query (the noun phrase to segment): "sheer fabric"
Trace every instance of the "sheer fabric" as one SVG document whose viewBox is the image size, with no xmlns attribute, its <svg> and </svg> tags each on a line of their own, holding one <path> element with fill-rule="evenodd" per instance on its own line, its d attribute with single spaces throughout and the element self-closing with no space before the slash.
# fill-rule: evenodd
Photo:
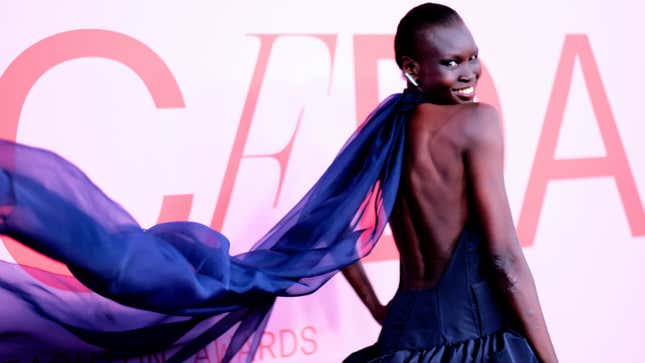
<svg viewBox="0 0 645 363">
<path fill-rule="evenodd" d="M 159 224 L 147 229 L 141 228 L 130 214 L 93 184 L 81 170 L 52 152 L 7 141 L 0 141 L 0 232 L 42 253 L 66 264 L 77 279 L 92 292 L 74 292 L 49 286 L 32 277 L 24 266 L 0 261 L 0 357 L 20 357 L 35 350 L 81 352 L 98 351 L 121 356 L 166 350 L 174 352 L 169 361 L 180 362 L 216 339 L 228 348 L 222 361 L 227 362 L 246 344 L 250 347 L 247 362 L 252 361 L 276 297 L 305 295 L 315 291 L 341 269 L 369 253 L 383 231 L 396 197 L 401 172 L 406 119 L 423 98 L 414 91 L 388 97 L 368 118 L 346 143 L 328 169 L 307 193 L 250 251 L 234 256 L 229 256 L 229 241 L 220 233 L 199 223 L 177 222 Z M 33 270 L 60 286 L 75 282 L 52 273 Z"/>
</svg>

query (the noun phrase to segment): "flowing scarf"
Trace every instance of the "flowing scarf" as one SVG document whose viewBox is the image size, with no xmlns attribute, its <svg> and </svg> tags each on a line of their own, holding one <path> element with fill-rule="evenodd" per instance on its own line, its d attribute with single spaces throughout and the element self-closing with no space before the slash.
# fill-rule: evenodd
<svg viewBox="0 0 645 363">
<path fill-rule="evenodd" d="M 348 140 L 327 170 L 299 202 L 262 238 L 247 253 L 229 256 L 229 241 L 220 233 L 204 225 L 191 222 L 174 222 L 158 224 L 148 229 L 141 228 L 130 214 L 93 184 L 81 170 L 54 153 L 6 141 L 0 141 L 0 232 L 43 254 L 66 264 L 76 279 L 92 292 L 55 288 L 33 277 L 35 273 L 60 285 L 69 284 L 69 279 L 48 272 L 0 260 L 0 358 L 12 359 L 39 352 L 84 352 L 97 351 L 121 357 L 165 350 L 174 352 L 168 362 L 182 362 L 213 341 L 227 347 L 222 362 L 228 362 L 244 347 L 248 347 L 247 362 L 252 362 L 276 297 L 305 295 L 314 292 L 342 268 L 355 262 L 370 252 L 384 229 L 395 201 L 402 167 L 406 121 L 416 105 L 424 101 L 420 94 L 407 90 L 385 100 Z"/>
</svg>

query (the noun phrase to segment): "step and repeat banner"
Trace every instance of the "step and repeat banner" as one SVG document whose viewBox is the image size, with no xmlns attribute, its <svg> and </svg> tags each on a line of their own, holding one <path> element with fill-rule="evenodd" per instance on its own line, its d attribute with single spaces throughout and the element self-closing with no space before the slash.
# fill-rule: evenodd
<svg viewBox="0 0 645 363">
<path fill-rule="evenodd" d="M 222 231 L 232 241 L 232 253 L 244 252 L 274 224 L 315 182 L 350 134 L 379 101 L 405 86 L 393 58 L 393 36 L 399 20 L 417 1 L 95 1 L 0 1 L 0 137 L 53 150 L 80 166 L 100 187 L 131 212 L 144 227 L 169 220 L 194 220 Z M 479 100 L 495 105 L 502 116 L 506 143 L 506 182 L 519 236 L 533 272 L 551 334 L 562 362 L 640 362 L 645 354 L 645 289 L 642 282 L 645 275 L 645 127 L 642 109 L 645 85 L 642 6 L 632 1 L 485 1 L 448 1 L 463 16 L 478 43 L 485 72 L 478 87 Z M 379 328 L 341 275 L 310 296 L 278 301 L 254 362 L 337 362 L 353 351 L 376 341 Z M 398 284 L 398 260 L 388 230 L 375 250 L 365 261 L 367 271 L 383 303 L 391 298 Z M 67 268 L 2 237 L 1 259 L 69 275 Z M 188 362 L 218 362 L 226 348 L 210 344 Z M 28 361 L 74 363 L 80 357 L 63 354 Z M 164 352 L 129 362 L 164 362 Z M 233 362 L 246 359 L 244 350 Z"/>
</svg>

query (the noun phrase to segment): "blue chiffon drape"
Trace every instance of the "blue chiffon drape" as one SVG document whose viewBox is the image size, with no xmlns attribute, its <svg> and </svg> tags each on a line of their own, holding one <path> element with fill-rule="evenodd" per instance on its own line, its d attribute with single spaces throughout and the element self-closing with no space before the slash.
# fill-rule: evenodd
<svg viewBox="0 0 645 363">
<path fill-rule="evenodd" d="M 330 166 L 306 194 L 250 251 L 234 256 L 229 256 L 229 241 L 220 233 L 199 223 L 177 222 L 159 224 L 147 229 L 141 228 L 130 214 L 93 184 L 81 170 L 52 152 L 7 141 L 0 141 L 0 232 L 48 256 L 65 263 L 76 278 L 93 292 L 78 292 L 52 287 L 33 277 L 27 270 L 33 268 L 0 261 L 0 357 L 15 357 L 40 351 L 94 351 L 126 355 L 167 350 L 174 352 L 169 361 L 181 362 L 215 340 L 227 347 L 222 361 L 227 362 L 245 345 L 249 347 L 248 362 L 252 360 L 276 297 L 305 295 L 315 291 L 341 269 L 367 254 L 378 240 L 387 221 L 396 196 L 401 171 L 406 119 L 417 104 L 423 102 L 422 95 L 407 91 L 388 97 L 346 143 Z M 53 273 L 33 270 L 60 285 L 69 284 L 68 280 Z"/>
</svg>

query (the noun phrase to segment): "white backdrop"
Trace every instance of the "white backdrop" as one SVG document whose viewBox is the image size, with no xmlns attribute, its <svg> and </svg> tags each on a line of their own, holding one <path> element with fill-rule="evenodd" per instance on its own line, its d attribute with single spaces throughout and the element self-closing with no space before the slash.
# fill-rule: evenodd
<svg viewBox="0 0 645 363">
<path fill-rule="evenodd" d="M 289 209 L 319 176 L 369 107 L 404 86 L 387 44 L 400 18 L 418 1 L 163 1 L 0 1 L 0 136 L 54 150 L 80 166 L 97 184 L 134 214 L 144 227 L 170 218 L 187 218 L 220 228 L 231 239 L 233 252 L 244 251 Z M 645 290 L 641 279 L 645 274 L 645 220 L 642 201 L 645 194 L 645 128 L 641 111 L 645 50 L 640 39 L 645 30 L 642 20 L 643 6 L 634 2 L 568 1 L 537 1 L 446 2 L 460 12 L 475 36 L 504 120 L 506 143 L 506 180 L 511 206 L 538 288 L 551 335 L 562 362 L 642 362 L 645 355 Z M 313 296 L 279 301 L 255 361 L 262 362 L 336 362 L 358 348 L 375 342 L 379 328 L 342 278 L 336 277 Z M 386 240 L 365 265 L 383 302 L 393 296 L 398 280 L 398 264 Z M 64 273 L 64 267 L 39 259 L 5 238 L 0 246 L 0 258 Z M 221 353 L 213 344 L 189 361 L 216 362 Z"/>
</svg>

